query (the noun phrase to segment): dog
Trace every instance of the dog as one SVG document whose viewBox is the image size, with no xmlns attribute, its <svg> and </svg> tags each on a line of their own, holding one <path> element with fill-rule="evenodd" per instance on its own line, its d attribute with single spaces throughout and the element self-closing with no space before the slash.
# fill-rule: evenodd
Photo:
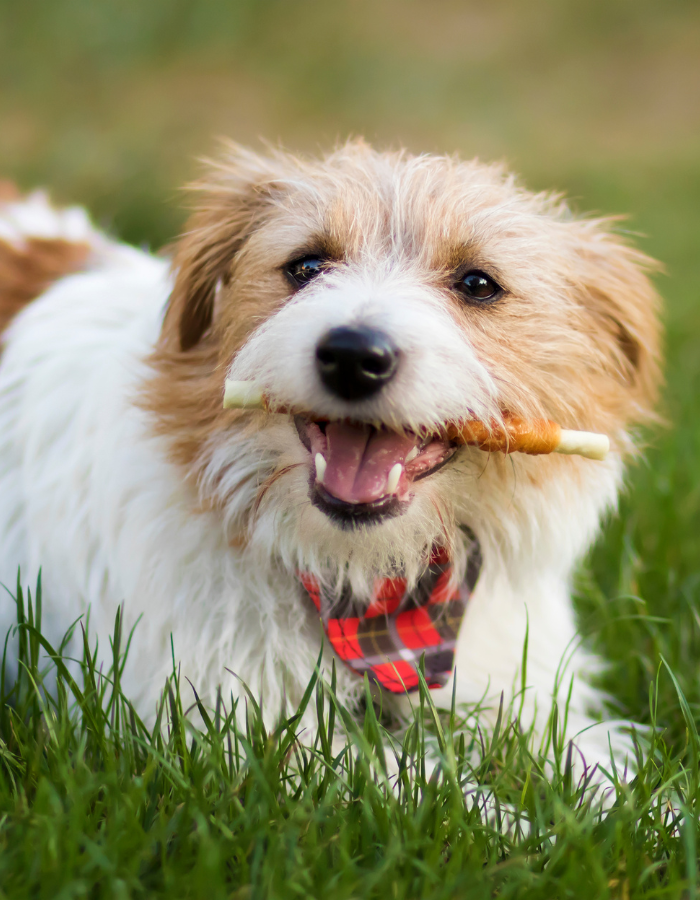
<svg viewBox="0 0 700 900">
<path fill-rule="evenodd" d="M 602 663 L 581 644 L 571 600 L 573 574 L 615 503 L 640 425 L 651 422 L 660 379 L 659 301 L 648 276 L 654 263 L 615 233 L 610 220 L 575 217 L 559 196 L 529 193 L 502 167 L 438 156 L 379 151 L 354 140 L 315 160 L 273 150 L 260 154 L 230 144 L 194 188 L 195 210 L 170 259 L 121 245 L 93 227 L 83 210 L 53 208 L 43 194 L 4 199 L 0 216 L 0 580 L 12 590 L 19 569 L 28 584 L 42 571 L 45 633 L 54 641 L 88 610 L 90 630 L 107 647 L 118 607 L 133 635 L 122 687 L 144 717 L 151 717 L 174 662 L 204 700 L 242 696 L 242 682 L 262 698 L 269 721 L 299 700 L 321 656 L 324 674 L 335 660 L 338 698 L 351 705 L 363 696 L 365 671 L 389 709 L 405 714 L 418 679 L 419 656 L 437 706 L 481 704 L 495 718 L 501 696 L 518 696 L 522 712 L 541 732 L 553 697 L 568 705 L 567 731 L 588 767 L 605 761 L 625 740 L 620 724 L 602 719 L 605 699 L 592 682 Z M 444 439 L 446 423 L 474 419 L 500 423 L 505 413 L 607 434 L 613 450 L 604 462 L 564 456 L 490 453 Z M 223 408 L 225 379 L 248 381 L 298 415 Z M 2 634 L 15 620 L 10 596 L 0 603 Z M 527 634 L 527 670 L 521 670 Z"/>
</svg>

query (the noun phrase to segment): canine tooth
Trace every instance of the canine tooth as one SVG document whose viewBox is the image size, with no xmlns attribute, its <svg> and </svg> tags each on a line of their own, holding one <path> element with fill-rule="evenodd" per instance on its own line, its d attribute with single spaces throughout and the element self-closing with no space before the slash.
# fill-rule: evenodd
<svg viewBox="0 0 700 900">
<path fill-rule="evenodd" d="M 327 465 L 327 463 L 325 459 L 321 453 L 317 453 L 315 457 L 316 478 L 318 482 L 323 483 L 323 481 Z"/>
<path fill-rule="evenodd" d="M 387 493 L 393 494 L 397 488 L 403 471 L 403 467 L 401 463 L 396 463 L 391 469 L 388 475 L 387 482 Z"/>
<path fill-rule="evenodd" d="M 414 446 L 407 455 L 405 459 L 405 463 L 409 463 L 419 455 L 418 446 Z"/>
</svg>

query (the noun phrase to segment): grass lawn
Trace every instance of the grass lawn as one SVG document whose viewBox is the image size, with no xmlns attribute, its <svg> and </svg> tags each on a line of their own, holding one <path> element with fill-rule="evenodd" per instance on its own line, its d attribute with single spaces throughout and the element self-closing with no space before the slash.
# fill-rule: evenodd
<svg viewBox="0 0 700 900">
<path fill-rule="evenodd" d="M 250 698 L 248 728 L 237 732 L 228 698 L 202 714 L 206 727 L 196 731 L 182 716 L 194 696 L 174 675 L 165 692 L 161 726 L 149 730 L 136 718 L 118 683 L 127 638 L 116 623 L 114 643 L 95 660 L 88 640 L 78 682 L 60 662 L 49 693 L 40 690 L 40 594 L 19 594 L 20 678 L 0 683 L 0 898 L 144 897 L 525 898 L 692 897 L 698 894 L 700 710 L 700 59 L 700 6 L 689 0 L 586 0 L 478 3 L 473 0 L 356 0 L 352 3 L 186 0 L 0 0 L 0 177 L 12 177 L 24 188 L 48 184 L 60 200 L 85 203 L 112 232 L 157 248 L 183 225 L 177 186 L 197 172 L 192 156 L 209 151 L 217 133 L 255 144 L 259 135 L 311 151 L 351 132 L 380 142 L 508 160 L 531 187 L 563 190 L 579 209 L 631 214 L 627 224 L 643 249 L 664 263 L 658 284 L 666 300 L 667 382 L 661 410 L 668 424 L 647 435 L 647 456 L 630 471 L 629 489 L 577 578 L 580 626 L 611 665 L 602 681 L 620 714 L 650 726 L 635 780 L 617 784 L 614 809 L 601 817 L 571 778 L 554 717 L 550 745 L 539 749 L 505 714 L 495 735 L 463 722 L 464 710 L 434 711 L 427 692 L 402 743 L 384 751 L 383 729 L 370 703 L 359 726 L 335 702 L 331 685 L 311 684 L 306 700 L 321 710 L 320 733 L 296 735 L 294 714 L 266 734 Z M 442 760 L 436 774 L 426 778 L 420 761 L 426 740 Z M 388 785 L 384 753 L 397 756 L 398 788 Z M 347 751 L 333 758 L 330 734 L 346 735 Z"/>
</svg>

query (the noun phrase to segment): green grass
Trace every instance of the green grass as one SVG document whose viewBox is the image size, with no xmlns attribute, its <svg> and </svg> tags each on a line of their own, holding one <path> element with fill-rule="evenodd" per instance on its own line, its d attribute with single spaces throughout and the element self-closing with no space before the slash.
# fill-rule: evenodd
<svg viewBox="0 0 700 900">
<path fill-rule="evenodd" d="M 146 728 L 119 687 L 128 643 L 118 618 L 104 667 L 84 631 L 79 677 L 41 635 L 41 585 L 34 601 L 17 589 L 19 674 L 11 689 L 3 676 L 0 699 L 0 897 L 222 897 L 447 898 L 518 897 L 693 897 L 697 886 L 698 735 L 685 699 L 667 671 L 651 684 L 651 713 L 670 684 L 675 714 L 687 722 L 686 742 L 675 754 L 654 726 L 645 759 L 639 750 L 639 775 L 628 785 L 614 779 L 613 810 L 601 815 L 592 785 L 572 779 L 569 751 L 558 736 L 565 710 L 553 710 L 546 745 L 537 748 L 506 711 L 492 734 L 485 735 L 453 710 L 438 712 L 423 681 L 413 720 L 401 738 L 385 730 L 369 697 L 361 716 L 337 703 L 332 683 L 311 680 L 299 709 L 281 716 L 276 729 L 266 732 L 255 697 L 248 692 L 245 715 L 237 716 L 236 701 L 219 697 L 210 711 L 174 673 L 165 686 L 156 722 Z M 300 717 L 308 704 L 315 704 L 320 725 L 314 735 L 300 730 Z M 197 707 L 201 726 L 194 727 L 186 707 Z M 438 764 L 426 771 L 426 755 Z"/>
<path fill-rule="evenodd" d="M 0 688 L 0 897 L 156 896 L 297 897 L 689 897 L 697 893 L 698 727 L 700 720 L 700 113 L 700 6 L 693 0 L 498 0 L 356 0 L 352 3 L 266 0 L 0 0 L 0 173 L 27 188 L 47 184 L 61 201 L 85 203 L 102 223 L 127 239 L 157 247 L 177 234 L 184 220 L 177 187 L 196 173 L 195 155 L 210 153 L 216 134 L 255 144 L 259 135 L 306 151 L 358 132 L 379 143 L 505 159 L 536 189 L 561 189 L 579 209 L 626 214 L 640 246 L 666 266 L 657 283 L 666 300 L 667 384 L 660 408 L 669 425 L 648 434 L 647 457 L 633 468 L 621 505 L 579 575 L 577 601 L 582 629 L 611 665 L 601 682 L 623 715 L 654 727 L 638 780 L 618 789 L 617 807 L 602 820 L 567 782 L 565 751 L 558 776 L 544 775 L 539 750 L 505 721 L 494 739 L 445 717 L 445 766 L 434 783 L 420 775 L 421 715 L 405 741 L 413 781 L 398 794 L 387 789 L 378 755 L 378 725 L 369 706 L 357 732 L 334 704 L 328 687 L 312 686 L 309 703 L 323 702 L 326 736 L 332 709 L 338 735 L 349 729 L 347 754 L 334 763 L 320 733 L 293 739 L 294 722 L 266 736 L 253 707 L 248 732 L 237 736 L 226 701 L 202 734 L 187 728 L 179 706 L 192 700 L 189 686 L 173 680 L 163 716 L 165 731 L 142 728 L 117 688 L 86 659 L 75 689 L 60 675 L 52 692 L 40 691 L 36 636 L 22 624 L 24 666 L 15 689 Z M 473 807 L 459 780 L 485 785 L 532 822 L 529 834 L 503 834 Z M 664 803 L 673 783 L 672 807 L 687 806 L 682 826 Z"/>
</svg>

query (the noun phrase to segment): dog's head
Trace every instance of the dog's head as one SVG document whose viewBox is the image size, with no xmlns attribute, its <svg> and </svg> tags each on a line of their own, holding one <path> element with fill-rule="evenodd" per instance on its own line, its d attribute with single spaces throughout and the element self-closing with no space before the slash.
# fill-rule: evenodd
<svg viewBox="0 0 700 900">
<path fill-rule="evenodd" d="M 175 459 L 196 477 L 201 499 L 222 510 L 229 532 L 277 554 L 290 566 L 348 566 L 356 578 L 397 567 L 416 572 L 433 542 L 453 543 L 457 523 L 465 523 L 496 549 L 546 543 L 554 554 L 576 553 L 591 536 L 602 508 L 613 500 L 630 428 L 649 416 L 658 381 L 657 300 L 645 273 L 649 261 L 608 231 L 608 222 L 574 218 L 558 198 L 525 192 L 500 167 L 442 157 L 377 152 L 357 141 L 320 160 L 304 160 L 281 152 L 262 157 L 234 147 L 199 188 L 202 200 L 175 254 L 176 277 L 146 398 Z M 525 417 L 545 416 L 564 426 L 610 434 L 618 451 L 609 463 L 549 457 L 506 459 L 443 440 L 444 423 L 467 418 L 496 419 L 505 411 Z M 253 381 L 275 401 L 309 412 L 298 417 L 221 409 L 225 377 Z"/>
</svg>

